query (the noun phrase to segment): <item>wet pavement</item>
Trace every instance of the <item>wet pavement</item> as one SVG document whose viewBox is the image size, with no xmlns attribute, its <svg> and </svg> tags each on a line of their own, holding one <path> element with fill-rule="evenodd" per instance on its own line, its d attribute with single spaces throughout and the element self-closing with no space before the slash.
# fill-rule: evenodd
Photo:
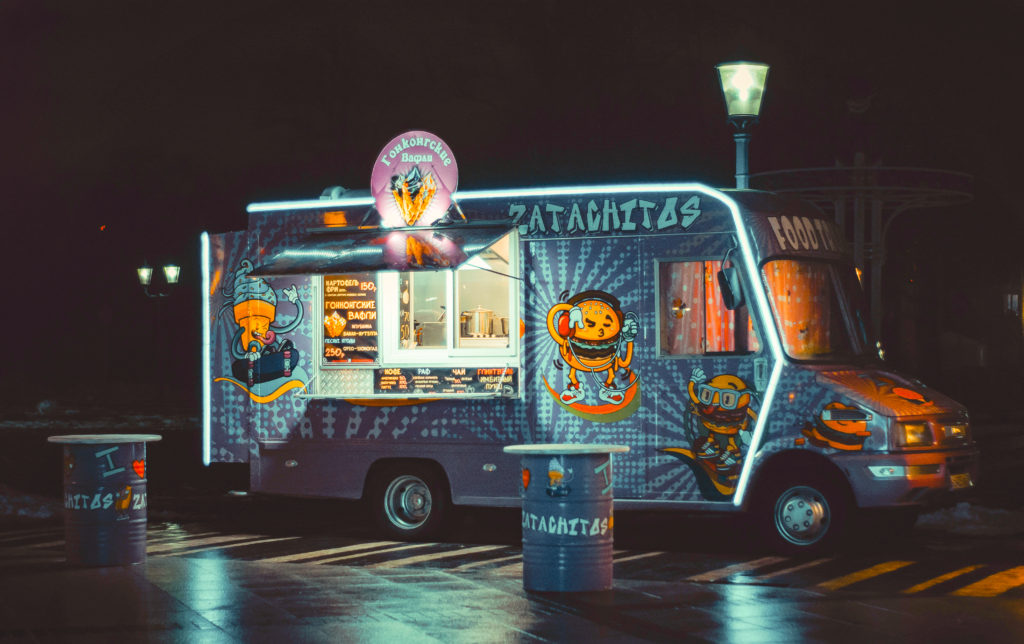
<svg viewBox="0 0 1024 644">
<path fill-rule="evenodd" d="M 349 538 L 309 543 L 302 537 L 259 534 L 227 534 L 201 526 L 159 525 L 150 528 L 147 562 L 124 567 L 84 568 L 65 564 L 60 525 L 0 530 L 0 642 L 364 642 L 653 641 L 738 642 L 947 641 L 1024 642 L 1024 566 L 1001 566 L 997 572 L 967 570 L 951 559 L 944 568 L 978 580 L 970 585 L 945 579 L 937 568 L 920 571 L 934 586 L 910 585 L 915 562 L 883 559 L 877 563 L 849 557 L 799 561 L 767 556 L 745 561 L 720 556 L 657 552 L 617 552 L 614 589 L 603 593 L 529 593 L 521 587 L 521 559 L 507 554 L 505 545 L 401 544 Z M 793 577 L 832 579 L 809 587 L 793 587 Z M 898 586 L 871 585 L 871 579 L 899 579 Z M 824 577 L 806 577 L 811 569 L 823 571 Z"/>
</svg>

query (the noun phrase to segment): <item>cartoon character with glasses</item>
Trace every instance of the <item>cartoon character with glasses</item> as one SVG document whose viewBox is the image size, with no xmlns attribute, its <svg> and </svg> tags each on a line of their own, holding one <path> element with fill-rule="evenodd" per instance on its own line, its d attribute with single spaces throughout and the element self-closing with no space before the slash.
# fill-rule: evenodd
<svg viewBox="0 0 1024 644">
<path fill-rule="evenodd" d="M 754 395 L 743 380 L 734 375 L 728 374 L 717 375 L 709 381 L 703 369 L 697 367 L 692 370 L 688 388 L 691 404 L 691 410 L 707 434 L 695 449 L 696 458 L 709 462 L 719 473 L 730 474 L 738 469 L 742 461 L 739 432 L 750 431 L 750 421 L 757 419 L 757 412 L 749 407 Z"/>
</svg>

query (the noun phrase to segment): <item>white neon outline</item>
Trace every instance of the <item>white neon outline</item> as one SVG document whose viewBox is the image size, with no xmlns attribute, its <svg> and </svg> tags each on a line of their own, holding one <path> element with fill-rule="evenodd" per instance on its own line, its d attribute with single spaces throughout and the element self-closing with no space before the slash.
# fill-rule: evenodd
<svg viewBox="0 0 1024 644">
<path fill-rule="evenodd" d="M 211 390 L 211 362 L 210 311 L 209 291 L 210 287 L 209 259 L 210 255 L 209 246 L 209 234 L 203 230 L 200 237 L 201 288 L 202 306 L 202 359 L 201 363 L 202 395 L 202 459 L 204 466 L 209 466 L 211 461 L 212 409 Z"/>
<path fill-rule="evenodd" d="M 698 183 L 650 183 L 651 184 L 588 185 L 542 188 L 500 189 L 459 192 L 452 195 L 453 201 L 504 198 L 508 199 L 581 194 L 615 194 L 635 192 L 697 192 L 716 198 L 728 207 L 732 216 L 735 230 L 746 269 L 750 288 L 756 300 L 761 326 L 773 358 L 773 367 L 733 498 L 734 507 L 741 507 L 746 492 L 754 459 L 761 442 L 784 363 L 781 341 L 759 275 L 751 242 L 738 206 L 734 200 L 720 191 Z M 367 205 L 373 204 L 372 196 L 335 200 L 313 200 L 254 204 L 248 205 L 247 212 L 259 212 Z"/>
</svg>

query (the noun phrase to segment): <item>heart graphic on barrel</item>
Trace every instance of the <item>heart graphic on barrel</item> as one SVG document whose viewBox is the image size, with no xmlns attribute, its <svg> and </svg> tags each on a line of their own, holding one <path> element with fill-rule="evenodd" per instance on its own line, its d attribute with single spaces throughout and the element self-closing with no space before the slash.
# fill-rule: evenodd
<svg viewBox="0 0 1024 644">
<path fill-rule="evenodd" d="M 145 477 L 145 460 L 133 460 L 132 463 L 133 468 L 136 474 L 141 478 Z"/>
</svg>

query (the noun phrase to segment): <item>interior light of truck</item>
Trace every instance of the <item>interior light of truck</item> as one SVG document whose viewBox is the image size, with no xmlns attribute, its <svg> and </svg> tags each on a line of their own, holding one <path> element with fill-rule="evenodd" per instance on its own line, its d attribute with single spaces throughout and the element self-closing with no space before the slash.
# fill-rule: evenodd
<svg viewBox="0 0 1024 644">
<path fill-rule="evenodd" d="M 966 441 L 968 438 L 966 424 L 954 424 L 943 426 L 944 437 L 946 441 Z"/>
<path fill-rule="evenodd" d="M 894 465 L 876 465 L 872 466 L 867 466 L 872 475 L 878 478 L 898 478 L 906 476 L 906 469 L 904 466 Z"/>
<path fill-rule="evenodd" d="M 898 445 L 908 447 L 928 446 L 933 444 L 934 440 L 930 429 L 926 423 L 918 422 L 911 423 L 898 423 L 896 437 Z"/>
</svg>

